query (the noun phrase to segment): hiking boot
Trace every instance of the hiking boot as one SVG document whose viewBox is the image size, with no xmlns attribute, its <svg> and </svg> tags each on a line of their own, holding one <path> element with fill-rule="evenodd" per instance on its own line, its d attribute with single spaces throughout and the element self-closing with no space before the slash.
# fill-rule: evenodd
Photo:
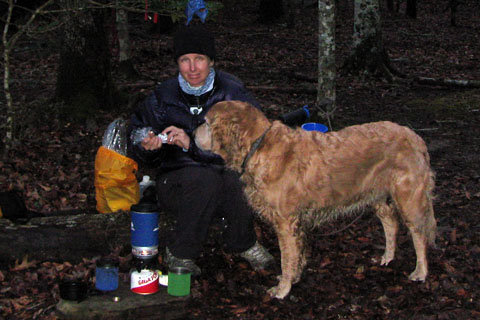
<svg viewBox="0 0 480 320">
<path fill-rule="evenodd" d="M 174 256 L 173 255 L 168 248 L 166 248 L 165 257 L 165 261 L 167 264 L 169 269 L 176 267 L 184 267 L 190 270 L 191 274 L 195 276 L 199 276 L 201 273 L 201 269 L 196 265 L 192 259 L 184 259 L 178 258 Z"/>
<path fill-rule="evenodd" d="M 245 259 L 249 262 L 253 269 L 257 271 L 265 269 L 269 265 L 274 262 L 274 258 L 263 246 L 256 242 L 251 248 L 239 254 L 239 256 Z"/>
</svg>

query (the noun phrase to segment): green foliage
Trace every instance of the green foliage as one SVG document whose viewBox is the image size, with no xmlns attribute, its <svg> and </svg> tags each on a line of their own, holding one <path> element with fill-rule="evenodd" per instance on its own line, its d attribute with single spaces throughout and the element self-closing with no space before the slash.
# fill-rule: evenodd
<svg viewBox="0 0 480 320">
<path fill-rule="evenodd" d="M 173 23 L 178 22 L 182 20 L 186 20 L 185 10 L 187 6 L 189 0 L 173 0 L 169 1 L 159 0 L 150 0 L 148 10 L 150 12 L 155 12 L 161 15 L 170 16 Z M 218 14 L 223 8 L 223 4 L 219 2 L 215 1 L 206 1 L 205 3 L 209 11 L 207 19 L 215 20 L 215 18 Z"/>
</svg>

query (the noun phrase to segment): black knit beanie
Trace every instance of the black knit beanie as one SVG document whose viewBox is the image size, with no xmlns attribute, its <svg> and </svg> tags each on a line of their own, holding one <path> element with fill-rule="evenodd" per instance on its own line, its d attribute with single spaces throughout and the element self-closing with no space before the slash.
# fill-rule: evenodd
<svg viewBox="0 0 480 320">
<path fill-rule="evenodd" d="M 213 61 L 216 57 L 214 38 L 212 34 L 201 25 L 194 25 L 190 26 L 185 26 L 175 33 L 174 38 L 173 48 L 174 54 L 174 59 L 176 63 L 178 59 L 182 55 L 191 53 L 202 54 L 207 56 Z"/>
</svg>

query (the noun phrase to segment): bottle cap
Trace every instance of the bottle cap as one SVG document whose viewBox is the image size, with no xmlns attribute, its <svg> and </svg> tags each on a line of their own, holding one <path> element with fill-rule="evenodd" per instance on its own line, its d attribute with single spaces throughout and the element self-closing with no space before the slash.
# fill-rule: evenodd
<svg viewBox="0 0 480 320">
<path fill-rule="evenodd" d="M 142 213 L 147 213 L 156 212 L 158 211 L 158 207 L 157 206 L 154 202 L 150 201 L 142 201 L 137 204 L 131 206 L 130 211 Z"/>
</svg>

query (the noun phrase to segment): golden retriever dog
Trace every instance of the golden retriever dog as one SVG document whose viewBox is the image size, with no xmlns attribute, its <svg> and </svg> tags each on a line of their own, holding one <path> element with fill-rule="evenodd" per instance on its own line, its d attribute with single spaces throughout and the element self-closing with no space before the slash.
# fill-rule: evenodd
<svg viewBox="0 0 480 320">
<path fill-rule="evenodd" d="M 299 281 L 306 262 L 304 251 L 305 232 L 310 228 L 367 206 L 373 207 L 384 229 L 386 241 L 385 250 L 381 260 L 381 265 L 387 265 L 394 257 L 400 217 L 408 228 L 411 235 L 416 253 L 416 269 L 409 275 L 409 280 L 424 281 L 428 273 L 427 246 L 435 242 L 436 226 L 432 203 L 432 191 L 434 187 L 434 176 L 429 164 L 429 157 L 425 142 L 411 130 L 391 122 L 380 122 L 351 126 L 336 132 L 323 133 L 306 131 L 300 128 L 293 129 L 278 121 L 270 121 L 261 111 L 246 103 L 237 101 L 223 101 L 213 106 L 206 115 L 206 122 L 195 130 L 195 141 L 198 147 L 220 155 L 224 160 L 227 167 L 241 173 L 241 179 L 245 184 L 245 193 L 250 204 L 274 229 L 278 238 L 281 255 L 281 274 L 278 285 L 268 290 L 271 296 L 282 299 L 288 294 L 293 284 Z"/>
</svg>

